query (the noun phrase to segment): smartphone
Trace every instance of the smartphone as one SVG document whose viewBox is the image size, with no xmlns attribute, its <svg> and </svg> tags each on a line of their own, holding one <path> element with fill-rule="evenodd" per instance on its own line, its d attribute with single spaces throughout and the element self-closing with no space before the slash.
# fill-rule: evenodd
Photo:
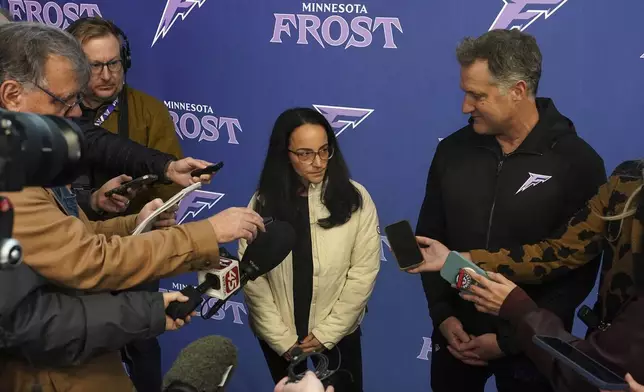
<svg viewBox="0 0 644 392">
<path fill-rule="evenodd" d="M 386 236 L 389 241 L 392 253 L 396 259 L 401 270 L 407 270 L 419 266 L 423 261 L 423 257 L 410 224 L 408 221 L 404 220 L 385 227 Z"/>
<path fill-rule="evenodd" d="M 115 194 L 123 196 L 127 195 L 129 189 L 136 191 L 146 185 L 151 185 L 157 182 L 158 176 L 150 174 L 143 176 L 124 183 L 119 186 L 108 191 L 104 194 L 107 198 Z"/>
<path fill-rule="evenodd" d="M 476 282 L 467 274 L 468 270 L 472 271 L 480 275 L 487 277 L 486 272 L 475 264 L 461 256 L 458 252 L 451 251 L 448 256 L 440 272 L 440 274 L 446 281 L 460 289 L 467 292 L 466 287 L 470 284 L 476 284 Z"/>
<path fill-rule="evenodd" d="M 592 358 L 568 343 L 558 338 L 540 335 L 535 335 L 532 340 L 538 346 L 546 351 L 560 361 L 562 364 L 567 366 L 583 377 L 594 386 L 602 390 L 608 390 L 612 391 L 619 390 L 629 390 L 629 386 L 625 380 Z"/>
<path fill-rule="evenodd" d="M 207 167 L 202 169 L 198 169 L 191 172 L 191 176 L 196 177 L 198 177 L 205 174 L 213 174 L 217 172 L 222 168 L 224 164 L 223 161 L 221 162 L 216 163 L 218 164 L 211 165 Z"/>
</svg>

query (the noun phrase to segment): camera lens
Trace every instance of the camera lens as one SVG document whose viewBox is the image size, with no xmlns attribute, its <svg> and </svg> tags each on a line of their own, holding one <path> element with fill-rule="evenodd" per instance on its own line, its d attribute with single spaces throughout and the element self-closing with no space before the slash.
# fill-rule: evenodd
<svg viewBox="0 0 644 392">
<path fill-rule="evenodd" d="M 5 132 L 12 131 L 7 138 L 9 142 L 10 156 L 0 176 L 0 188 L 4 191 L 18 191 L 25 186 L 36 186 L 49 187 L 66 185 L 72 183 L 78 176 L 81 169 L 80 164 L 84 140 L 83 134 L 79 127 L 68 119 L 54 116 L 12 112 L 0 110 L 0 124 Z"/>
<path fill-rule="evenodd" d="M 22 249 L 19 242 L 17 240 L 9 238 L 10 239 L 0 239 L 0 270 L 12 267 L 21 263 L 22 261 Z"/>
</svg>

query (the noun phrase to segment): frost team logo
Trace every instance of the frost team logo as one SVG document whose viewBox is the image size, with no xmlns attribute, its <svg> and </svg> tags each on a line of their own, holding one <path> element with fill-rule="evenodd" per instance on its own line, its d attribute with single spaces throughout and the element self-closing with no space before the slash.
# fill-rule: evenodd
<svg viewBox="0 0 644 392">
<path fill-rule="evenodd" d="M 199 142 L 204 141 L 211 142 L 218 141 L 221 135 L 227 136 L 227 144 L 240 144 L 237 138 L 238 132 L 243 132 L 239 119 L 230 117 L 216 116 L 210 105 L 171 101 L 163 101 L 169 111 L 175 126 L 175 132 L 181 140 L 188 139 L 198 139 Z"/>
<path fill-rule="evenodd" d="M 226 194 L 200 190 L 196 190 L 191 193 L 182 200 L 179 204 L 179 208 L 176 215 L 177 224 L 182 224 L 187 219 L 196 217 L 207 208 L 209 210 L 213 208 Z"/>
<path fill-rule="evenodd" d="M 503 0 L 504 5 L 489 30 L 500 29 L 518 29 L 523 31 L 543 15 L 545 20 L 551 16 L 565 4 L 569 0 Z"/>
<path fill-rule="evenodd" d="M 373 113 L 374 109 L 369 109 L 346 107 L 320 105 L 314 104 L 313 106 L 318 112 L 324 116 L 331 125 L 334 130 L 336 136 L 338 136 L 349 127 L 356 128 L 368 117 Z"/>
<path fill-rule="evenodd" d="M 61 4 L 51 1 L 46 2 L 29 0 L 7 0 L 9 12 L 13 20 L 21 21 L 36 22 L 65 29 L 73 22 L 82 17 L 102 16 L 101 12 L 97 4 L 75 3 L 70 2 Z"/>
<path fill-rule="evenodd" d="M 297 44 L 308 45 L 313 40 L 323 48 L 329 47 L 359 48 L 370 47 L 375 41 L 384 48 L 391 49 L 397 49 L 395 31 L 402 34 L 403 30 L 399 17 L 370 17 L 366 4 L 347 4 L 310 2 L 302 3 L 301 14 L 287 13 L 274 13 L 275 21 L 271 43 L 282 44 L 284 39 L 292 42 L 297 38 Z M 321 13 L 329 15 L 323 18 L 316 14 Z M 347 15 L 355 15 L 350 20 Z"/>
<path fill-rule="evenodd" d="M 164 38 L 169 31 L 178 19 L 185 20 L 186 17 L 197 7 L 201 8 L 206 0 L 168 0 L 165 7 L 151 46 L 154 46 L 159 38 Z"/>
<path fill-rule="evenodd" d="M 546 175 L 531 173 L 529 171 L 529 177 L 526 181 L 519 189 L 516 193 L 517 194 L 526 190 L 531 187 L 533 187 L 546 182 L 547 181 L 553 177 L 551 176 Z"/>
</svg>

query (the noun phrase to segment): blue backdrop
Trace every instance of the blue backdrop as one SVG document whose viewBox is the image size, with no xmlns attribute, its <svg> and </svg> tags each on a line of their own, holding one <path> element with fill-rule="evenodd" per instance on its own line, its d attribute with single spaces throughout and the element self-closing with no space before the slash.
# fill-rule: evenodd
<svg viewBox="0 0 644 392">
<path fill-rule="evenodd" d="M 439 139 L 461 127 L 467 120 L 460 110 L 463 95 L 459 88 L 459 70 L 454 53 L 456 45 L 465 35 L 479 35 L 491 28 L 521 28 L 537 37 L 545 59 L 540 95 L 552 97 L 561 112 L 573 119 L 580 134 L 600 153 L 610 171 L 622 160 L 641 156 L 641 139 L 634 137 L 640 130 L 641 91 L 644 84 L 644 26 L 641 22 L 642 0 L 492 0 L 420 1 L 363 0 L 360 4 L 311 3 L 292 0 L 88 0 L 84 2 L 0 0 L 18 20 L 33 20 L 64 27 L 79 16 L 98 14 L 115 21 L 129 36 L 134 64 L 127 78 L 130 84 L 159 98 L 171 109 L 185 154 L 226 164 L 213 183 L 184 203 L 181 210 L 184 220 L 202 219 L 228 207 L 246 205 L 258 179 L 272 124 L 282 110 L 294 106 L 315 107 L 331 119 L 354 178 L 366 186 L 378 206 L 381 227 L 403 218 L 415 223 L 423 195 L 427 171 Z M 363 327 L 364 380 L 366 392 L 398 390 L 428 392 L 432 329 L 419 279 L 400 272 L 385 244 L 383 249 L 381 270 Z M 248 327 L 246 306 L 239 295 L 211 320 L 198 319 L 180 331 L 162 335 L 164 366 L 167 370 L 181 348 L 202 335 L 217 334 L 231 337 L 239 349 L 240 363 L 229 390 L 233 392 L 272 391 L 272 385 L 262 354 Z M 174 290 L 197 281 L 193 274 L 162 282 L 164 290 Z M 585 333 L 578 322 L 575 333 Z"/>
</svg>

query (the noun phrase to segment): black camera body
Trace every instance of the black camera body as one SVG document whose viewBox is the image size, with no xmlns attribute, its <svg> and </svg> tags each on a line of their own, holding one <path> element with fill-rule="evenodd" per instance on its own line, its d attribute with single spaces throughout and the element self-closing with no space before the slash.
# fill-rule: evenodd
<svg viewBox="0 0 644 392">
<path fill-rule="evenodd" d="M 75 123 L 62 117 L 14 112 L 0 109 L 0 192 L 18 192 L 28 186 L 54 187 L 71 184 L 78 174 L 84 143 L 83 133 Z M 18 241 L 12 238 L 14 208 L 6 196 L 0 195 L 0 270 L 12 267 L 22 262 L 22 250 Z"/>
</svg>

